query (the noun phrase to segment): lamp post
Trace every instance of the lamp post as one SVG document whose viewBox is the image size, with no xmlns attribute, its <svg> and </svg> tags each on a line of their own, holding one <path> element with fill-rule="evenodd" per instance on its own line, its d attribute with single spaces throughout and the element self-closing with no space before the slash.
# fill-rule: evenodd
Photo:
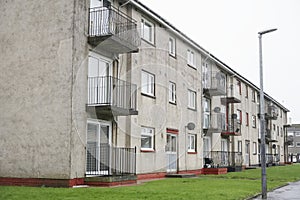
<svg viewBox="0 0 300 200">
<path fill-rule="evenodd" d="M 259 54 L 260 74 L 260 126 L 261 146 L 261 179 L 262 195 L 262 199 L 267 199 L 267 187 L 266 168 L 266 158 L 265 139 L 265 119 L 264 100 L 263 81 L 263 72 L 262 53 L 262 35 L 278 30 L 276 29 L 271 29 L 259 32 L 258 31 L 259 43 Z"/>
</svg>

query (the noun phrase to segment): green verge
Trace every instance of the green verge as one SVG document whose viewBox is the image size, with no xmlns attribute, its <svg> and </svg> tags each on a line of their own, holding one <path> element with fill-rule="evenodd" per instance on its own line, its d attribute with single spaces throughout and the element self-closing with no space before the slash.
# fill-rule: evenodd
<svg viewBox="0 0 300 200">
<path fill-rule="evenodd" d="M 178 178 L 172 178 L 148 182 L 139 185 L 119 187 L 107 188 L 92 187 L 88 188 L 56 188 L 34 187 L 0 186 L 0 200 L 22 200 L 26 199 L 35 200 L 45 199 L 46 200 L 68 200 L 111 199 L 133 200 L 134 199 L 157 199 L 161 200 L 168 199 L 216 199 L 220 200 L 227 199 L 245 199 L 261 192 L 261 169 L 253 169 L 240 172 L 234 172 L 223 175 L 202 175 L 197 178 L 182 179 Z M 268 191 L 286 184 L 289 182 L 300 180 L 300 165 L 296 164 L 288 166 L 280 166 L 267 168 L 267 179 Z"/>
</svg>

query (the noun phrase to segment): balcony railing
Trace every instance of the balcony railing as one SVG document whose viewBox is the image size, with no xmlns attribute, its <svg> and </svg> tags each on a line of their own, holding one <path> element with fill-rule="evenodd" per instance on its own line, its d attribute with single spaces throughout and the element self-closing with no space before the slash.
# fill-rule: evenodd
<svg viewBox="0 0 300 200">
<path fill-rule="evenodd" d="M 274 165 L 278 165 L 280 161 L 280 156 L 278 154 L 274 154 L 266 153 L 266 163 L 268 166 L 271 165 L 269 166 Z M 261 163 L 261 156 L 259 156 L 259 163 Z"/>
<path fill-rule="evenodd" d="M 210 132 L 221 132 L 225 130 L 226 130 L 226 120 L 225 113 L 212 113 L 210 116 L 209 126 L 204 126 L 204 129 L 206 129 Z"/>
<path fill-rule="evenodd" d="M 113 147 L 107 144 L 101 144 L 100 147 L 87 147 L 86 154 L 87 158 L 86 163 L 86 175 L 95 176 L 102 176 L 107 175 L 105 176 L 119 175 L 136 174 L 136 148 L 129 148 Z"/>
<path fill-rule="evenodd" d="M 276 132 L 272 132 L 270 129 L 266 129 L 266 136 L 265 134 L 266 138 L 265 136 L 267 142 L 277 142 L 278 141 L 277 137 L 277 133 Z"/>
<path fill-rule="evenodd" d="M 232 119 L 228 119 L 228 123 L 226 127 L 226 130 L 222 132 L 222 135 L 227 135 L 240 136 L 241 134 L 241 124 L 239 119 L 235 119 L 231 118 Z"/>
<path fill-rule="evenodd" d="M 216 96 L 225 95 L 226 93 L 226 78 L 225 74 L 219 71 L 217 72 L 213 71 L 215 72 L 208 72 L 203 75 L 206 76 L 206 79 L 208 83 L 204 85 L 204 92 L 211 96 Z"/>
<path fill-rule="evenodd" d="M 240 96 L 239 91 L 238 86 L 234 84 L 230 84 L 227 91 L 227 96 L 223 98 L 221 98 L 221 101 L 223 105 L 226 105 L 232 103 L 241 103 L 241 99 L 240 101 L 241 95 Z"/>
<path fill-rule="evenodd" d="M 115 36 L 113 40 L 107 43 L 107 45 L 103 45 L 107 50 L 114 51 L 121 51 L 119 53 L 124 53 L 128 52 L 137 51 L 140 44 L 140 37 L 138 33 L 137 28 L 136 22 L 131 18 L 125 14 L 113 7 L 98 7 L 94 8 L 90 8 L 89 15 L 89 41 L 91 44 L 98 45 L 109 37 L 111 36 Z"/>
<path fill-rule="evenodd" d="M 102 77 L 88 77 L 88 106 L 92 106 L 102 108 L 110 110 L 114 112 L 113 114 L 126 115 L 132 115 L 137 114 L 136 107 L 137 86 L 128 82 L 109 76 Z"/>
<path fill-rule="evenodd" d="M 207 163 L 205 162 L 210 161 L 211 168 L 212 167 L 216 168 L 221 167 L 227 167 L 242 166 L 243 161 L 242 154 L 243 153 L 236 152 L 218 151 L 211 151 L 207 152 L 204 152 L 204 161 L 206 165 Z"/>
</svg>

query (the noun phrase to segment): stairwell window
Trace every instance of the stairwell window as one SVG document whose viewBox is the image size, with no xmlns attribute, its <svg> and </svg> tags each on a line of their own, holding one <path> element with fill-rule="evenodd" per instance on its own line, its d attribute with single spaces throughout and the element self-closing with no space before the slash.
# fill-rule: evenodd
<svg viewBox="0 0 300 200">
<path fill-rule="evenodd" d="M 173 104 L 176 104 L 176 84 L 172 82 L 169 82 L 169 102 Z"/>
<path fill-rule="evenodd" d="M 170 55 L 174 57 L 176 56 L 176 42 L 175 38 L 171 37 L 169 39 L 169 55 Z"/>
<path fill-rule="evenodd" d="M 188 90 L 188 108 L 195 110 L 196 110 L 196 92 L 191 90 Z"/>
<path fill-rule="evenodd" d="M 194 52 L 188 49 L 187 52 L 187 64 L 190 66 L 195 68 L 196 65 L 195 56 Z"/>
<path fill-rule="evenodd" d="M 155 95 L 155 78 L 154 74 L 148 73 L 150 72 L 142 71 L 141 80 L 141 90 L 142 94 L 143 94 L 154 97 Z"/>
<path fill-rule="evenodd" d="M 141 150 L 148 151 L 153 151 L 154 149 L 154 128 L 146 127 L 142 127 L 141 130 Z"/>
<path fill-rule="evenodd" d="M 141 37 L 148 42 L 152 44 L 154 44 L 154 24 L 147 20 L 143 18 L 141 21 Z"/>
<path fill-rule="evenodd" d="M 254 115 L 252 115 L 252 127 L 255 128 L 256 128 L 256 116 Z"/>
</svg>

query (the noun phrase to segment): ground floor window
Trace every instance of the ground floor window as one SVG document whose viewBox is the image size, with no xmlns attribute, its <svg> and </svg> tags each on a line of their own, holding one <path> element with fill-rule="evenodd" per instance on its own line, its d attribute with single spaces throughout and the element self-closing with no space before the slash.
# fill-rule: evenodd
<svg viewBox="0 0 300 200">
<path fill-rule="evenodd" d="M 154 128 L 146 127 L 142 127 L 141 130 L 141 150 L 154 150 Z"/>
<path fill-rule="evenodd" d="M 188 134 L 188 152 L 196 152 L 196 135 L 194 134 Z"/>
</svg>

